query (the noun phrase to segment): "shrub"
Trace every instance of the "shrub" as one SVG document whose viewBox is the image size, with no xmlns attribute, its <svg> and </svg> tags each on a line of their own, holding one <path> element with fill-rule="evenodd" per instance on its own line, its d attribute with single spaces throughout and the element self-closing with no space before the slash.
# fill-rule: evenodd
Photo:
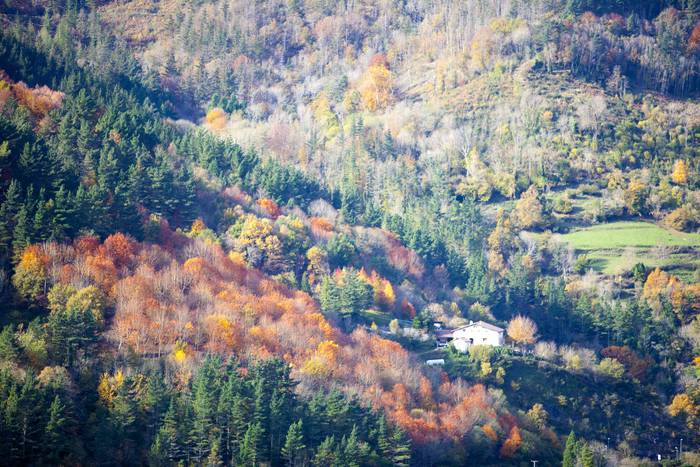
<svg viewBox="0 0 700 467">
<path fill-rule="evenodd" d="M 570 214 L 573 210 L 573 206 L 570 199 L 567 197 L 561 197 L 554 200 L 553 206 L 553 210 L 560 214 Z"/>
<path fill-rule="evenodd" d="M 611 358 L 605 358 L 598 364 L 598 369 L 600 373 L 613 378 L 619 379 L 624 375 L 625 371 L 624 365 L 615 359 Z"/>
<path fill-rule="evenodd" d="M 556 343 L 552 342 L 540 342 L 536 344 L 534 350 L 534 354 L 538 357 L 549 361 L 553 361 L 557 358 L 558 350 Z"/>
</svg>

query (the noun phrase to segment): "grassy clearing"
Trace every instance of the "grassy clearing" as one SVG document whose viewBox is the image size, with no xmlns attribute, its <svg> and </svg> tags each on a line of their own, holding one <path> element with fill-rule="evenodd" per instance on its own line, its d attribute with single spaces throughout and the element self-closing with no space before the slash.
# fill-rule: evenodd
<svg viewBox="0 0 700 467">
<path fill-rule="evenodd" d="M 648 267 L 662 267 L 685 279 L 691 279 L 692 274 L 700 267 L 700 259 L 697 252 L 700 247 L 700 234 L 690 234 L 666 230 L 652 223 L 623 221 L 597 225 L 562 235 L 561 240 L 573 246 L 579 254 L 586 254 L 588 263 L 594 270 L 607 274 L 619 274 L 629 270 L 637 263 L 642 262 Z M 684 247 L 685 252 L 673 252 L 672 250 L 679 247 Z M 672 251 L 664 251 L 665 247 Z"/>
<path fill-rule="evenodd" d="M 394 318 L 390 314 L 386 313 L 376 310 L 368 309 L 360 312 L 360 317 L 365 320 L 370 325 L 374 321 L 378 326 L 388 326 L 390 321 Z"/>
<path fill-rule="evenodd" d="M 597 225 L 560 236 L 563 240 L 579 250 L 586 250 L 624 248 L 632 247 L 637 248 L 651 248 L 660 246 L 673 247 L 700 247 L 700 234 L 691 234 L 672 231 L 664 229 L 654 224 L 645 222 L 630 222 L 625 221 Z"/>
</svg>

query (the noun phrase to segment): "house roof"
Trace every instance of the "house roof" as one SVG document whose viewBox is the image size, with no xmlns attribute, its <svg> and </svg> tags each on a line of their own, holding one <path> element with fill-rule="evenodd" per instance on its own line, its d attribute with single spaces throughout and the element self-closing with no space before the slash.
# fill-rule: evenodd
<svg viewBox="0 0 700 467">
<path fill-rule="evenodd" d="M 496 332 L 500 332 L 498 333 L 504 332 L 504 329 L 486 322 L 482 321 L 477 321 L 464 326 L 459 327 L 452 331 L 456 331 L 461 329 L 465 329 L 471 327 L 480 327 Z"/>
</svg>

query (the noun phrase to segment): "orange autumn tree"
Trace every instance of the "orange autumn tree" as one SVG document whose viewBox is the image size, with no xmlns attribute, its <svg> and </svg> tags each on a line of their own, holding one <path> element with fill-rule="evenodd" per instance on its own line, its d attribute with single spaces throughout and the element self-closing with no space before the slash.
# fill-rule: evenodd
<svg viewBox="0 0 700 467">
<path fill-rule="evenodd" d="M 368 275 L 363 267 L 358 273 L 358 277 L 364 282 L 371 286 L 373 290 L 373 300 L 376 306 L 380 307 L 386 310 L 392 309 L 395 305 L 396 297 L 392 283 L 386 279 L 381 277 L 376 271 L 372 270 L 371 274 Z"/>
<path fill-rule="evenodd" d="M 514 425 L 511 429 L 508 437 L 501 447 L 500 452 L 500 456 L 506 458 L 512 457 L 522 443 L 522 438 L 518 426 Z"/>
<path fill-rule="evenodd" d="M 281 215 L 281 211 L 279 207 L 276 202 L 271 199 L 267 198 L 261 198 L 257 200 L 257 204 L 265 214 L 269 216 L 274 219 L 275 219 Z"/>
<path fill-rule="evenodd" d="M 680 319 L 685 319 L 687 312 L 694 313 L 700 311 L 700 284 L 691 284 L 687 285 L 681 282 L 679 278 L 664 271 L 659 268 L 657 268 L 648 275 L 643 288 L 642 297 L 651 307 L 657 310 L 660 309 L 664 301 L 669 302 Z"/>
<path fill-rule="evenodd" d="M 625 367 L 625 371 L 632 377 L 640 380 L 643 379 L 651 362 L 649 358 L 643 359 L 638 356 L 632 349 L 627 346 L 610 346 L 601 350 L 601 356 L 608 358 L 612 358 L 620 362 Z"/>
</svg>

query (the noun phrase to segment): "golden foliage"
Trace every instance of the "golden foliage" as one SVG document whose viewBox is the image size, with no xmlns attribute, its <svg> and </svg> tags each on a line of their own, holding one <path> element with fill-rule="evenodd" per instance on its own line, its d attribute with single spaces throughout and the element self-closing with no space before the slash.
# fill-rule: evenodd
<svg viewBox="0 0 700 467">
<path fill-rule="evenodd" d="M 107 406 L 111 406 L 114 398 L 118 390 L 124 383 L 125 378 L 121 369 L 119 369 L 111 376 L 107 373 L 103 373 L 98 384 L 97 390 L 100 400 Z"/>
<path fill-rule="evenodd" d="M 522 193 L 520 198 L 517 202 L 515 208 L 515 213 L 518 224 L 524 229 L 540 228 L 544 222 L 544 209 L 542 204 L 538 198 L 538 193 L 535 186 L 531 185 L 528 190 Z"/>
<path fill-rule="evenodd" d="M 499 424 L 497 412 L 505 409 L 494 407 L 484 387 L 449 382 L 442 376 L 440 385 L 426 377 L 401 345 L 359 328 L 349 335 L 338 333 L 323 316 L 314 300 L 302 292 L 290 290 L 270 279 L 256 269 L 244 268 L 229 259 L 220 246 L 211 244 L 202 252 L 181 264 L 176 256 L 154 245 L 134 243 L 121 254 L 117 254 L 116 241 L 109 255 L 104 246 L 93 240 L 81 240 L 80 248 L 76 240 L 75 257 L 67 258 L 50 249 L 46 264 L 54 264 L 60 272 L 60 288 L 52 291 L 52 304 L 60 308 L 74 297 L 74 305 L 87 310 L 95 308 L 99 298 L 88 287 L 81 295 L 68 285 L 85 280 L 85 267 L 73 267 L 73 262 L 87 264 L 90 259 L 100 259 L 88 267 L 100 270 L 96 276 L 110 278 L 93 286 L 116 307 L 108 336 L 117 352 L 153 353 L 168 355 L 168 361 L 175 367 L 174 378 L 186 385 L 194 363 L 207 351 L 255 359 L 278 356 L 293 364 L 295 375 L 303 380 L 311 377 L 316 384 L 339 382 L 344 393 L 364 395 L 368 402 L 385 409 L 392 421 L 401 425 L 417 443 L 430 442 L 449 437 L 457 439 L 478 425 Z M 120 384 L 131 384 L 117 374 L 106 374 L 99 381 L 99 398 L 109 404 Z M 385 279 L 370 273 L 366 279 L 381 285 L 383 295 L 387 296 Z M 271 232 L 265 222 L 256 220 L 254 229 Z M 406 300 L 404 307 L 407 313 L 415 312 Z M 45 358 L 37 360 L 37 368 L 43 367 Z M 175 241 L 189 241 L 183 235 Z M 308 256 L 315 258 L 319 252 L 311 252 Z M 124 263 L 117 271 L 115 262 Z"/>
<path fill-rule="evenodd" d="M 339 350 L 339 345 L 329 339 L 319 344 L 314 354 L 306 360 L 301 370 L 302 372 L 312 376 L 323 377 L 329 376 L 333 371 L 337 363 L 337 357 Z"/>
<path fill-rule="evenodd" d="M 507 330 L 507 334 L 515 341 L 522 344 L 531 344 L 536 342 L 537 325 L 530 318 L 520 315 L 518 315 L 509 322 Z"/>
<path fill-rule="evenodd" d="M 201 218 L 197 218 L 192 224 L 190 229 L 190 233 L 192 236 L 196 236 L 201 233 L 207 229 L 207 227 L 203 220 Z"/>
<path fill-rule="evenodd" d="M 676 417 L 681 415 L 685 415 L 686 424 L 689 428 L 695 430 L 700 420 L 700 405 L 696 404 L 688 394 L 682 393 L 675 395 L 671 403 L 666 409 L 671 416 Z"/>
<path fill-rule="evenodd" d="M 12 279 L 13 284 L 18 292 L 24 297 L 33 300 L 37 300 L 43 297 L 47 287 L 47 265 L 48 259 L 39 245 L 31 245 L 24 250 L 19 263 L 15 269 L 15 273 Z"/>
<path fill-rule="evenodd" d="M 495 442 L 498 438 L 497 434 L 494 429 L 491 425 L 483 425 L 482 429 L 487 437 L 490 439 Z"/>
<path fill-rule="evenodd" d="M 188 347 L 187 343 L 182 342 L 178 342 L 174 347 L 172 353 L 172 357 L 175 362 L 179 364 L 183 364 L 187 360 L 188 356 Z"/>
<path fill-rule="evenodd" d="M 331 139 L 337 135 L 340 129 L 338 118 L 331 108 L 330 102 L 325 92 L 321 92 L 311 104 L 311 108 L 314 114 L 315 119 L 320 123 L 320 127 L 324 129 L 324 137 L 327 139 Z"/>
<path fill-rule="evenodd" d="M 686 163 L 684 159 L 679 159 L 674 162 L 673 171 L 671 175 L 671 179 L 675 184 L 682 185 L 686 184 L 688 181 L 688 168 Z"/>
<path fill-rule="evenodd" d="M 217 131 L 221 130 L 225 127 L 228 122 L 228 117 L 225 111 L 222 108 L 217 107 L 210 109 L 205 118 L 207 124 L 214 130 Z"/>
<path fill-rule="evenodd" d="M 700 284 L 685 285 L 676 277 L 657 268 L 648 275 L 643 288 L 642 297 L 652 306 L 658 309 L 661 305 L 662 301 L 667 300 L 682 320 L 687 311 L 697 312 L 700 308 Z"/>
<path fill-rule="evenodd" d="M 364 269 L 362 267 L 357 276 L 364 282 L 371 286 L 373 290 L 374 304 L 385 309 L 390 309 L 395 306 L 396 296 L 392 284 L 386 279 L 381 277 L 374 269 L 369 276 Z"/>
<path fill-rule="evenodd" d="M 184 270 L 195 274 L 200 272 L 205 269 L 207 265 L 206 261 L 202 258 L 198 257 L 194 257 L 186 260 L 183 266 Z"/>
<path fill-rule="evenodd" d="M 71 295 L 66 301 L 65 308 L 74 312 L 84 314 L 91 313 L 95 321 L 98 325 L 102 325 L 104 319 L 103 315 L 106 304 L 106 300 L 104 294 L 97 287 L 90 285 L 79 290 Z"/>
<path fill-rule="evenodd" d="M 52 90 L 46 86 L 30 88 L 23 82 L 19 82 L 11 86 L 13 92 L 19 103 L 28 108 L 32 114 L 38 117 L 43 117 L 51 110 L 60 107 L 63 99 L 66 96 L 61 92 Z"/>
<path fill-rule="evenodd" d="M 390 103 L 392 94 L 392 74 L 382 60 L 370 66 L 363 77 L 359 86 L 360 93 L 363 105 L 368 110 L 372 112 L 385 108 Z"/>
</svg>

